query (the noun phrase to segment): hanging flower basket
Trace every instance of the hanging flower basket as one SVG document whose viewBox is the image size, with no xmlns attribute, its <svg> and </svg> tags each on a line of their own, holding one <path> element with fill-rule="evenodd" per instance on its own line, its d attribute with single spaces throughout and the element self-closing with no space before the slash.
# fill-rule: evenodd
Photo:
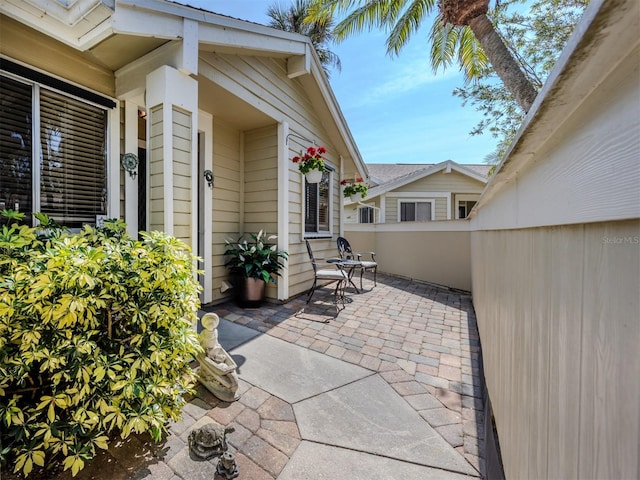
<svg viewBox="0 0 640 480">
<path fill-rule="evenodd" d="M 300 172 L 304 174 L 308 183 L 317 183 L 321 181 L 323 172 L 326 171 L 325 160 L 326 160 L 322 155 L 326 153 L 326 149 L 323 147 L 309 147 L 304 155 L 300 156 L 296 156 L 292 158 L 292 161 L 297 164 Z"/>
<path fill-rule="evenodd" d="M 342 180 L 341 183 L 344 187 L 343 193 L 344 197 L 350 197 L 352 202 L 358 202 L 367 195 L 368 187 L 364 182 L 362 178 L 358 178 L 354 180 L 356 181 Z"/>
<path fill-rule="evenodd" d="M 305 176 L 307 183 L 318 183 L 322 180 L 323 171 L 317 169 L 313 169 L 306 173 Z"/>
</svg>

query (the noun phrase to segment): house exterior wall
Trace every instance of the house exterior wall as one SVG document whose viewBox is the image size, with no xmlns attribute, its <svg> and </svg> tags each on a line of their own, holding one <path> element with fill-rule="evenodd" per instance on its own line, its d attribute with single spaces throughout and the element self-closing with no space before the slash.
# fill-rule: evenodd
<svg viewBox="0 0 640 480">
<path fill-rule="evenodd" d="M 453 170 L 449 174 L 439 171 L 410 183 L 396 188 L 372 199 L 366 199 L 361 203 L 370 204 L 382 209 L 382 223 L 392 224 L 399 223 L 399 201 L 433 202 L 433 213 L 432 220 L 447 220 L 456 219 L 456 197 L 465 198 L 471 195 L 479 197 L 486 184 Z M 345 224 L 359 223 L 358 205 L 350 204 L 345 207 Z M 376 221 L 379 221 L 379 213 L 376 213 Z"/>
<path fill-rule="evenodd" d="M 588 32 L 583 24 L 575 30 L 580 42 L 557 78 L 552 77 L 544 102 L 515 142 L 511 152 L 482 197 L 471 220 L 472 289 L 482 346 L 485 377 L 497 428 L 506 478 L 639 478 L 638 448 L 640 437 L 640 355 L 640 182 L 639 39 L 634 33 L 638 27 L 638 2 L 594 2 L 589 5 L 583 18 L 590 19 L 597 15 Z"/>
<path fill-rule="evenodd" d="M 196 248 L 192 237 L 192 222 L 194 221 L 192 199 L 192 173 L 191 160 L 192 146 L 191 140 L 192 132 L 192 114 L 175 107 L 172 107 L 172 132 L 173 140 L 172 144 L 173 154 L 173 220 L 173 236 Z"/>
<path fill-rule="evenodd" d="M 149 152 L 149 228 L 152 231 L 164 231 L 164 186 L 165 180 L 163 172 L 164 157 L 163 152 L 163 105 L 151 108 L 148 114 L 150 125 Z"/>
<path fill-rule="evenodd" d="M 221 292 L 223 281 L 228 279 L 228 273 L 224 263 L 225 239 L 236 240 L 240 232 L 244 231 L 242 220 L 244 183 L 242 179 L 243 168 L 241 158 L 243 149 L 242 134 L 238 129 L 218 117 L 213 117 L 213 172 L 215 180 L 215 185 L 213 189 L 213 197 L 212 234 L 213 246 L 212 250 L 213 302 L 218 302 L 229 296 L 230 292 Z"/>
<path fill-rule="evenodd" d="M 90 57 L 83 55 L 79 52 L 55 40 L 4 15 L 0 15 L 0 28 L 2 39 L 0 43 L 0 53 L 31 66 L 112 97 L 115 96 L 115 80 L 112 71 L 91 61 Z"/>
</svg>

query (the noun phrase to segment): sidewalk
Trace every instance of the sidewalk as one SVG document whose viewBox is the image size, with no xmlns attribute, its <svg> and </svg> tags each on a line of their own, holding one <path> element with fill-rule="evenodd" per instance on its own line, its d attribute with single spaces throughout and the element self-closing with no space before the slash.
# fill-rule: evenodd
<svg viewBox="0 0 640 480">
<path fill-rule="evenodd" d="M 293 316 L 305 303 L 301 298 L 284 305 L 266 305 L 258 309 L 241 309 L 230 303 L 209 308 L 222 318 L 218 337 L 238 365 L 241 398 L 234 403 L 222 403 L 201 386 L 184 411 L 184 420 L 171 426 L 172 434 L 159 446 L 142 437 L 132 437 L 87 466 L 76 478 L 183 480 L 214 479 L 215 461 L 196 461 L 190 458 L 186 440 L 191 430 L 213 421 L 236 428 L 227 438 L 237 459 L 241 480 L 389 479 L 420 480 L 429 478 L 457 480 L 479 478 L 484 467 L 479 427 L 483 421 L 480 375 L 480 347 L 469 295 L 380 274 L 377 288 L 365 280 L 365 291 L 360 295 L 347 291 L 351 302 L 336 316 L 328 287 L 315 292 L 313 304 L 300 316 Z"/>
</svg>

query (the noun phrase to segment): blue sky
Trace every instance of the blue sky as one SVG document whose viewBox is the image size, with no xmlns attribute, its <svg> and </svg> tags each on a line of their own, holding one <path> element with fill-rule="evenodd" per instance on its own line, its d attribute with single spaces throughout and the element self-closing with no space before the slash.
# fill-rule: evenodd
<svg viewBox="0 0 640 480">
<path fill-rule="evenodd" d="M 484 163 L 484 158 L 495 149 L 496 140 L 488 134 L 473 137 L 468 134 L 482 117 L 472 106 L 462 107 L 460 99 L 452 95 L 453 88 L 464 85 L 457 67 L 434 74 L 429 63 L 428 26 L 415 35 L 399 56 L 391 58 L 386 53 L 384 32 L 376 31 L 359 34 L 332 46 L 331 50 L 341 58 L 342 70 L 331 72 L 330 82 L 341 109 L 363 158 L 366 163 L 438 163 L 449 159 L 463 164 Z M 182 3 L 253 22 L 267 24 L 266 10 L 273 0 L 176 0 Z M 288 5 L 288 0 L 279 0 L 282 5 Z"/>
</svg>

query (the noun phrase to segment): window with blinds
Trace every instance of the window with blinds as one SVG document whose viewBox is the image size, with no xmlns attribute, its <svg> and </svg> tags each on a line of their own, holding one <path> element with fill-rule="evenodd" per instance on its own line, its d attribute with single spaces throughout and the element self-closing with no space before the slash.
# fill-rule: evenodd
<svg viewBox="0 0 640 480">
<path fill-rule="evenodd" d="M 102 108 L 33 84 L 25 83 L 0 75 L 1 88 L 0 93 L 2 108 L 0 123 L 0 207 L 16 209 L 27 214 L 29 220 L 33 211 L 46 213 L 60 224 L 76 229 L 86 223 L 94 223 L 97 215 L 106 215 L 106 142 L 107 112 Z M 40 163 L 34 161 L 34 151 L 41 153 Z M 32 117 L 34 109 L 37 113 L 35 123 Z M 34 178 L 39 178 L 39 182 L 34 185 Z"/>
<path fill-rule="evenodd" d="M 331 182 L 331 172 L 327 171 L 323 173 L 322 179 L 318 184 L 305 183 L 305 233 L 312 234 L 319 234 L 330 233 L 330 204 Z"/>
<path fill-rule="evenodd" d="M 432 206 L 431 202 L 400 202 L 400 222 L 406 222 L 413 221 L 417 222 L 432 221 Z"/>
<path fill-rule="evenodd" d="M 0 76 L 0 209 L 10 209 L 30 213 L 32 209 L 32 165 L 32 86 Z"/>
</svg>

